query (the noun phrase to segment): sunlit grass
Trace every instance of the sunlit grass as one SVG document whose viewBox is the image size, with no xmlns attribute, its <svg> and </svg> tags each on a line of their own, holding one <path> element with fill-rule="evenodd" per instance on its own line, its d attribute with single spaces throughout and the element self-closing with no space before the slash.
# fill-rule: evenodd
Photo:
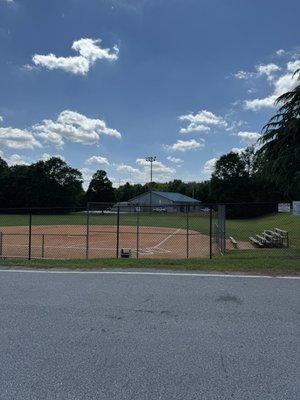
<svg viewBox="0 0 300 400">
<path fill-rule="evenodd" d="M 291 247 L 300 248 L 300 217 L 292 215 L 291 213 L 283 213 L 281 214 L 271 214 L 263 217 L 251 219 L 232 219 L 226 221 L 226 230 L 227 236 L 232 236 L 239 241 L 248 241 L 250 236 L 254 236 L 266 229 L 280 228 L 289 232 Z M 129 226 L 136 226 L 139 217 L 139 225 L 144 226 L 179 228 L 186 229 L 188 224 L 190 230 L 194 230 L 204 234 L 209 234 L 210 226 L 209 215 L 197 214 L 190 213 L 188 217 L 185 213 L 164 214 L 148 213 L 134 214 L 120 213 L 120 225 Z M 53 215 L 32 215 L 32 225 L 86 225 L 88 216 L 84 213 L 69 213 L 71 214 Z M 0 226 L 24 226 L 29 224 L 29 215 L 14 215 L 2 214 L 0 217 Z M 92 225 L 117 225 L 117 214 L 91 214 L 88 221 Z"/>
</svg>

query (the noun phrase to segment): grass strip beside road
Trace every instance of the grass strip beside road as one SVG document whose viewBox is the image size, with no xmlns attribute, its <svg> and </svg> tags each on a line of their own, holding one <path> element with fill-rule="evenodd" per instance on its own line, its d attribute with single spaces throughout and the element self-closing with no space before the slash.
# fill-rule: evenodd
<svg viewBox="0 0 300 400">
<path fill-rule="evenodd" d="M 27 268 L 79 269 L 88 270 L 107 268 L 124 268 L 153 269 L 163 269 L 187 271 L 203 271 L 238 272 L 256 274 L 281 275 L 300 275 L 300 251 L 296 249 L 292 251 L 286 252 L 283 250 L 272 250 L 266 249 L 258 252 L 254 252 L 250 250 L 237 251 L 230 251 L 224 256 L 215 257 L 211 260 L 207 259 L 181 259 L 177 260 L 165 259 L 95 259 L 84 260 L 82 259 L 66 260 L 37 260 L 15 259 L 0 259 L 0 267 L 18 268 L 22 267 Z"/>
</svg>

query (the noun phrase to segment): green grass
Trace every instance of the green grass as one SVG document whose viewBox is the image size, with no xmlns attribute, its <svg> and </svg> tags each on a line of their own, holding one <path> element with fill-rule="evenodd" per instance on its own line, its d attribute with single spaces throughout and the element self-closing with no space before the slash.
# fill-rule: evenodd
<svg viewBox="0 0 300 400">
<path fill-rule="evenodd" d="M 226 220 L 226 228 L 227 234 L 233 236 L 238 240 L 248 240 L 250 236 L 254 236 L 258 233 L 262 232 L 266 229 L 270 229 L 279 228 L 285 230 L 289 232 L 290 244 L 294 247 L 300 249 L 300 217 L 294 215 L 290 213 L 284 213 L 280 214 L 273 214 L 260 218 L 251 219 L 243 220 Z"/>
<path fill-rule="evenodd" d="M 248 241 L 249 237 L 261 232 L 266 229 L 272 229 L 276 227 L 288 231 L 290 237 L 291 245 L 300 249 L 300 217 L 295 216 L 290 213 L 283 213 L 281 214 L 274 214 L 254 219 L 232 220 L 226 220 L 226 226 L 227 236 L 234 236 L 237 240 Z M 185 214 L 140 214 L 140 226 L 168 227 L 173 228 L 186 228 L 187 219 Z M 32 220 L 32 225 L 85 225 L 87 220 L 85 213 L 72 213 L 64 215 L 33 215 Z M 208 216 L 190 214 L 189 219 L 189 228 L 204 234 L 209 234 L 209 220 Z M 27 215 L 0 215 L 0 226 L 21 226 L 28 225 L 29 219 Z M 90 215 L 90 225 L 117 225 L 117 215 L 103 215 Z M 137 222 L 137 214 L 120 214 L 120 225 L 135 226 Z"/>
<path fill-rule="evenodd" d="M 264 249 L 257 252 L 251 250 L 231 251 L 224 256 L 215 257 L 211 260 L 207 259 L 180 259 L 176 260 L 164 259 L 99 259 L 81 260 L 77 259 L 73 260 L 44 260 L 0 259 L 0 266 L 9 267 L 48 268 L 81 269 L 88 270 L 106 268 L 137 268 L 183 270 L 194 271 L 210 271 L 233 272 L 238 272 L 258 274 L 285 275 L 292 274 L 300 275 L 300 250 L 295 249 L 287 251 L 278 249 Z"/>
<path fill-rule="evenodd" d="M 186 226 L 187 219 L 185 214 L 140 214 L 139 219 L 141 226 L 173 227 L 175 228 L 180 227 L 185 228 Z M 85 225 L 87 222 L 87 216 L 83 213 L 69 213 L 71 214 L 53 215 L 32 215 L 32 225 Z M 0 213 L 0 226 L 24 226 L 29 224 L 29 215 L 6 214 L 2 215 Z M 111 214 L 95 215 L 91 214 L 89 220 L 91 225 L 117 225 L 117 214 Z M 190 217 L 190 225 L 191 229 L 200 230 L 205 230 L 209 233 L 209 220 L 208 216 L 192 215 Z M 137 214 L 120 213 L 120 225 L 136 225 L 137 221 Z"/>
<path fill-rule="evenodd" d="M 144 259 L 138 260 L 133 259 L 127 260 L 104 259 L 98 260 L 35 260 L 31 261 L 23 260 L 0 260 L 0 265 L 12 266 L 17 265 L 36 267 L 93 268 L 129 267 L 148 268 L 156 268 L 198 270 L 235 271 L 250 272 L 281 273 L 299 273 L 300 259 L 300 217 L 294 216 L 290 213 L 268 215 L 260 218 L 237 220 L 226 220 L 226 227 L 227 236 L 233 236 L 239 241 L 249 241 L 249 236 L 253 236 L 267 229 L 272 229 L 276 227 L 288 231 L 291 245 L 289 249 L 269 249 L 235 250 L 227 252 L 225 256 L 216 257 L 211 260 L 204 259 L 174 260 L 148 260 Z M 139 221 L 141 226 L 148 226 L 178 228 L 186 228 L 187 219 L 185 214 L 140 214 Z M 87 216 L 81 212 L 64 215 L 33 215 L 32 220 L 33 225 L 85 225 Z M 205 216 L 189 214 L 189 225 L 190 229 L 209 235 L 209 218 Z M 0 226 L 13 226 L 28 225 L 28 216 L 16 215 L 0 215 Z M 117 215 L 103 215 L 90 215 L 90 225 L 117 225 Z M 135 226 L 137 222 L 137 214 L 120 214 L 120 225 Z"/>
<path fill-rule="evenodd" d="M 71 214 L 53 215 L 32 215 L 32 224 L 35 225 L 82 225 L 86 223 L 86 216 L 82 213 L 69 213 Z M 0 226 L 25 226 L 29 224 L 29 215 L 11 214 L 2 214 L 0 217 Z"/>
</svg>

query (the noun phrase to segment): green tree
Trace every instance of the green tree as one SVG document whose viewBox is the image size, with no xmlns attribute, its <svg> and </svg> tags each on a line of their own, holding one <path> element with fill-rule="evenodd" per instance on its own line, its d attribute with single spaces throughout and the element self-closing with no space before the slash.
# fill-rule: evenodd
<svg viewBox="0 0 300 400">
<path fill-rule="evenodd" d="M 86 195 L 88 202 L 111 202 L 115 201 L 115 192 L 113 188 L 112 183 L 107 176 L 107 173 L 103 170 L 98 170 L 93 176 L 88 188 Z"/>
<path fill-rule="evenodd" d="M 259 158 L 255 150 L 255 148 L 253 145 L 248 147 L 241 153 L 240 158 L 243 163 L 244 163 L 246 172 L 247 172 L 248 176 L 253 176 L 257 173 L 258 169 L 259 162 Z"/>
<path fill-rule="evenodd" d="M 6 161 L 4 159 L 0 157 L 0 174 L 1 174 L 7 171 L 8 169 L 8 165 Z"/>
<path fill-rule="evenodd" d="M 16 165 L 6 169 L 4 182 L 1 186 L 0 192 L 3 199 L 4 206 L 20 208 L 35 207 L 73 207 L 81 205 L 84 194 L 82 186 L 82 176 L 79 170 L 69 167 L 62 159 L 54 157 L 47 161 L 40 161 L 34 164 L 28 166 L 24 165 Z"/>
<path fill-rule="evenodd" d="M 242 156 L 235 152 L 231 152 L 222 156 L 217 160 L 214 173 L 212 174 L 211 183 L 210 197 L 212 201 L 217 202 L 231 203 L 247 201 L 251 201 L 251 188 L 249 176 L 246 167 L 246 162 L 244 161 Z"/>
<path fill-rule="evenodd" d="M 215 170 L 212 176 L 210 187 L 210 201 L 218 203 L 239 203 L 226 207 L 228 217 L 235 218 L 249 218 L 273 212 L 275 204 L 269 204 L 283 199 L 276 187 L 277 186 L 273 184 L 260 173 L 258 166 L 260 161 L 252 146 L 240 154 L 232 152 L 222 156 L 216 163 Z M 243 205 L 241 203 L 252 203 L 260 202 L 269 203 L 264 205 L 263 204 Z"/>
<path fill-rule="evenodd" d="M 116 199 L 121 202 L 125 202 L 136 196 L 140 195 L 146 191 L 146 187 L 141 185 L 142 184 L 131 184 L 127 181 L 124 185 L 120 185 L 115 191 Z"/>
<path fill-rule="evenodd" d="M 261 169 L 263 174 L 269 179 L 280 187 L 283 193 L 287 198 L 292 199 L 300 198 L 300 83 L 294 89 L 280 96 L 275 102 L 281 106 L 278 111 L 263 128 L 263 135 L 260 140 L 262 144 L 259 153 L 262 158 Z M 294 73 L 300 81 L 300 69 Z"/>
<path fill-rule="evenodd" d="M 8 165 L 5 160 L 0 157 L 0 207 L 6 207 L 8 206 L 7 202 L 7 198 L 6 194 L 8 183 L 9 185 L 8 179 L 8 175 L 9 169 Z"/>
<path fill-rule="evenodd" d="M 186 192 L 186 184 L 179 179 L 175 179 L 172 181 L 168 182 L 167 187 L 167 191 L 181 193 L 181 194 L 185 194 Z"/>
<path fill-rule="evenodd" d="M 82 201 L 84 196 L 84 192 L 82 186 L 82 175 L 80 171 L 67 165 L 67 163 L 58 157 L 53 157 L 46 161 L 40 161 L 34 164 L 29 167 L 29 173 L 31 180 L 31 188 L 35 194 L 32 200 L 38 207 L 41 204 L 49 206 L 70 207 L 78 206 L 82 205 Z"/>
<path fill-rule="evenodd" d="M 229 153 L 224 155 L 220 157 L 217 161 L 215 166 L 215 170 L 212 176 L 222 181 L 226 181 L 231 179 L 242 178 L 248 175 L 246 171 L 246 163 L 238 153 L 234 152 Z"/>
</svg>

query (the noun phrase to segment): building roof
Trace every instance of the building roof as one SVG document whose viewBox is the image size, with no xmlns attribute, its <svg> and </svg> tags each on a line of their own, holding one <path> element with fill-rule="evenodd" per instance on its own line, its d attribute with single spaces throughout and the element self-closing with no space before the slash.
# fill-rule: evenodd
<svg viewBox="0 0 300 400">
<path fill-rule="evenodd" d="M 199 203 L 201 202 L 197 200 L 188 196 L 179 193 L 173 192 L 153 191 L 152 192 L 152 193 L 165 198 L 173 202 L 190 203 Z M 129 200 L 130 201 L 132 201 L 150 192 L 145 192 Z"/>
<path fill-rule="evenodd" d="M 194 202 L 199 203 L 199 201 L 195 199 L 188 196 L 184 195 L 180 193 L 172 192 L 153 191 L 151 192 L 154 193 L 158 195 L 166 198 L 171 201 L 176 202 L 183 202 L 187 203 L 190 202 Z"/>
</svg>

